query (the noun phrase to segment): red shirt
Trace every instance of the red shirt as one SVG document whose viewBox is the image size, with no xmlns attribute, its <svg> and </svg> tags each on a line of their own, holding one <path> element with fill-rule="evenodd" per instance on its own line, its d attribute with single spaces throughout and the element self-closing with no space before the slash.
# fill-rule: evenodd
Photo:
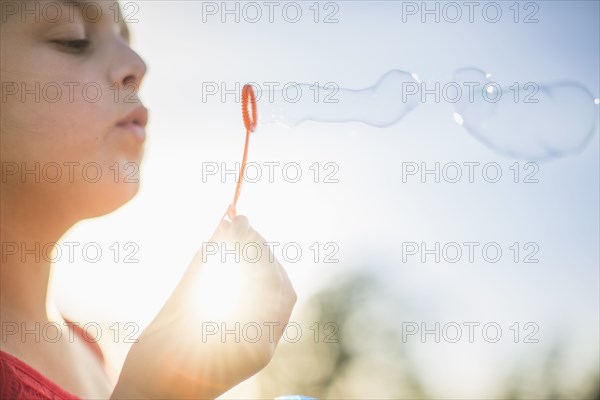
<svg viewBox="0 0 600 400">
<path fill-rule="evenodd" d="M 24 399 L 47 400 L 80 400 L 79 397 L 65 390 L 47 378 L 29 365 L 17 358 L 5 352 L 0 350 L 0 399 Z M 77 325 L 73 325 L 70 321 L 65 321 L 75 332 L 84 339 L 84 342 L 89 344 L 100 360 L 104 365 L 104 360 L 101 349 L 96 342 L 91 341 Z"/>
</svg>

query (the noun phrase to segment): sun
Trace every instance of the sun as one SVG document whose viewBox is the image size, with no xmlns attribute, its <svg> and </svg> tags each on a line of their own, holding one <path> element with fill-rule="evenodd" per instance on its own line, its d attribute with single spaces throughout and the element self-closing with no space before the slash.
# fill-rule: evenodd
<svg viewBox="0 0 600 400">
<path fill-rule="evenodd" d="M 219 321 L 225 320 L 233 318 L 237 308 L 241 301 L 243 296 L 245 269 L 245 263 L 243 259 L 237 259 L 232 255 L 224 260 L 220 260 L 216 257 L 201 265 L 199 273 L 194 278 L 191 304 L 197 313 L 201 313 L 204 319 Z"/>
</svg>

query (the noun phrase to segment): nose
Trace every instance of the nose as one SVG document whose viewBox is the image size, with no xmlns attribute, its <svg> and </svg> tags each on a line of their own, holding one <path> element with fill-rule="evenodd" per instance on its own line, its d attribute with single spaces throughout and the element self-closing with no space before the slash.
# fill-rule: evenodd
<svg viewBox="0 0 600 400">
<path fill-rule="evenodd" d="M 133 84 L 137 90 L 147 71 L 147 66 L 143 59 L 124 42 L 120 42 L 113 55 L 114 62 L 111 71 L 110 81 L 123 88 L 127 88 L 128 86 Z"/>
</svg>

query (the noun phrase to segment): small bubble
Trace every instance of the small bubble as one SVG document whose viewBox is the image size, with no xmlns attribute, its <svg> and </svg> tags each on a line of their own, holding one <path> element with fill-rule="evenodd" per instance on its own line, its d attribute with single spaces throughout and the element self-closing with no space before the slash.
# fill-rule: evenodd
<svg viewBox="0 0 600 400">
<path fill-rule="evenodd" d="M 600 99 L 598 98 L 597 97 L 594 101 L 595 104 L 598 105 L 600 104 Z"/>
<path fill-rule="evenodd" d="M 461 114 L 454 112 L 453 114 L 453 118 L 456 123 L 462 126 L 464 124 L 464 120 Z"/>
<path fill-rule="evenodd" d="M 492 74 L 490 73 L 488 73 L 485 75 L 487 79 L 491 78 L 492 76 Z"/>
</svg>

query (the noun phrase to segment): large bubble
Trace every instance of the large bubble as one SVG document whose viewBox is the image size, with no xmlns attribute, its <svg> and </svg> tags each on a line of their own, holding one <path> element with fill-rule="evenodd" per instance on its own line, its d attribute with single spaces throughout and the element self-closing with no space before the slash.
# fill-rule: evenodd
<svg viewBox="0 0 600 400">
<path fill-rule="evenodd" d="M 454 73 L 453 79 L 460 87 L 469 88 L 455 104 L 454 119 L 470 133 L 482 142 L 499 153 L 515 158 L 534 160 L 543 160 L 579 151 L 584 148 L 595 132 L 598 112 L 597 102 L 587 88 L 576 82 L 564 81 L 551 84 L 539 84 L 531 82 L 502 86 L 490 80 L 490 75 L 476 68 L 463 68 Z"/>
<path fill-rule="evenodd" d="M 336 83 L 330 82 L 320 86 L 316 84 L 289 84 L 280 90 L 257 89 L 257 100 L 260 119 L 260 123 L 271 123 L 276 122 L 292 127 L 297 125 L 304 121 L 329 122 L 361 122 L 376 127 L 385 127 L 395 124 L 420 103 L 417 97 L 407 98 L 403 94 L 404 89 L 408 83 L 416 83 L 415 77 L 410 73 L 398 70 L 391 70 L 381 77 L 375 85 L 359 90 L 340 88 Z"/>
</svg>

